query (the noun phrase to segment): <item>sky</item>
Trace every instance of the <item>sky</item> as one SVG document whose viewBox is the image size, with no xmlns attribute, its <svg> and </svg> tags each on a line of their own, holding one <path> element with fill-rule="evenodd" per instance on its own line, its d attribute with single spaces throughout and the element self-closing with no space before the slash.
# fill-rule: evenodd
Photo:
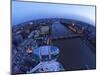
<svg viewBox="0 0 100 75">
<path fill-rule="evenodd" d="M 81 5 L 77 5 L 61 4 L 56 4 L 52 3 L 54 4 L 48 3 L 44 3 L 28 2 L 21 2 L 13 1 L 12 4 L 12 25 L 15 25 L 25 22 L 32 20 L 44 18 L 60 18 L 73 19 L 81 21 L 88 23 L 92 25 L 95 25 L 95 6 L 89 6 Z"/>
</svg>

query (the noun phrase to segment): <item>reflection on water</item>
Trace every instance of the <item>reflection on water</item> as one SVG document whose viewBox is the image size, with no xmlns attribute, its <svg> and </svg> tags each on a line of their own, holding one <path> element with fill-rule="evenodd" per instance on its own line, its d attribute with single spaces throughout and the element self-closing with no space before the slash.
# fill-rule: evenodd
<svg viewBox="0 0 100 75">
<path fill-rule="evenodd" d="M 96 36 L 95 27 L 86 23 L 79 21 L 69 19 L 57 18 L 45 18 L 47 19 L 42 19 L 34 20 L 17 25 L 14 25 L 12 28 L 12 47 L 13 45 L 12 52 L 12 67 L 13 73 L 18 73 L 16 74 L 23 73 L 30 73 L 41 72 L 60 71 L 64 71 L 62 70 L 57 70 L 60 68 L 58 67 L 64 68 L 65 71 L 76 70 L 77 70 L 96 69 L 96 50 L 95 46 L 96 42 L 95 40 Z M 54 46 L 59 49 L 49 48 L 51 49 L 45 48 L 44 47 L 47 46 Z M 53 69 L 54 67 L 55 65 L 57 69 Z M 44 66 L 42 67 L 42 69 L 40 65 Z M 46 30 L 41 30 L 44 29 Z M 53 60 L 55 61 L 50 61 Z M 56 65 L 58 64 L 59 66 Z M 36 54 L 35 52 L 36 50 Z M 55 59 L 57 60 L 54 60 Z M 45 61 L 47 62 L 44 62 Z"/>
</svg>

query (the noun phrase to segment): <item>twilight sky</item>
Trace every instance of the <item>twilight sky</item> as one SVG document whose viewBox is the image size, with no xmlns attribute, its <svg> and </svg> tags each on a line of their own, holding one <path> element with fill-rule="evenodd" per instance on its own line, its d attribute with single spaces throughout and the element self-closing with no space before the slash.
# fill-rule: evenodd
<svg viewBox="0 0 100 75">
<path fill-rule="evenodd" d="M 12 1 L 12 25 L 16 25 L 24 22 L 36 19 L 47 18 L 60 18 L 73 19 L 82 21 L 90 24 L 95 25 L 95 6 L 91 6 L 75 5 L 61 4 L 57 4 L 43 3 L 27 2 L 22 2 Z"/>
</svg>

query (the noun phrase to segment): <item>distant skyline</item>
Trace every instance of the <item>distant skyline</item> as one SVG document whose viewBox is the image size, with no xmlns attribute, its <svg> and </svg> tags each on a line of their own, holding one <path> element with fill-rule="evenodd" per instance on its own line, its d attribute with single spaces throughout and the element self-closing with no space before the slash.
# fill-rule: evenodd
<svg viewBox="0 0 100 75">
<path fill-rule="evenodd" d="M 43 3 L 27 2 L 19 2 L 13 1 L 12 4 L 12 24 L 15 25 L 28 21 L 37 19 L 46 18 L 60 18 L 73 19 L 82 21 L 90 24 L 95 25 L 95 6 L 90 6 L 76 5 L 60 4 Z"/>
</svg>

